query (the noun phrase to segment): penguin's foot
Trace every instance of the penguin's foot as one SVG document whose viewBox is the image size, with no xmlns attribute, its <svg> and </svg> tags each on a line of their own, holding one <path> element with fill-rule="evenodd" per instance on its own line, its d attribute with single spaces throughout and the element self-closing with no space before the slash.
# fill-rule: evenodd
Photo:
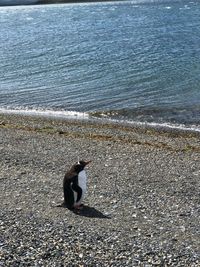
<svg viewBox="0 0 200 267">
<path fill-rule="evenodd" d="M 79 210 L 83 209 L 83 204 L 80 204 L 76 205 L 75 203 L 74 208 L 75 210 Z"/>
</svg>

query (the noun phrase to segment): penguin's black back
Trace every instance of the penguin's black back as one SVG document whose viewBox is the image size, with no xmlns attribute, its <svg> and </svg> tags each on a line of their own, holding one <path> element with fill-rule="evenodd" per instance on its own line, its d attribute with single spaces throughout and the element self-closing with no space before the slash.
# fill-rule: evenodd
<svg viewBox="0 0 200 267">
<path fill-rule="evenodd" d="M 78 194 L 78 198 L 80 198 L 82 193 L 82 190 L 78 187 L 78 174 L 84 169 L 85 165 L 86 165 L 84 161 L 80 161 L 80 163 L 78 164 L 73 165 L 71 169 L 65 174 L 63 182 L 64 200 L 65 205 L 70 209 L 72 209 L 75 201 L 74 198 L 74 193 L 72 187 Z M 78 190 L 80 189 L 80 191 Z"/>
</svg>

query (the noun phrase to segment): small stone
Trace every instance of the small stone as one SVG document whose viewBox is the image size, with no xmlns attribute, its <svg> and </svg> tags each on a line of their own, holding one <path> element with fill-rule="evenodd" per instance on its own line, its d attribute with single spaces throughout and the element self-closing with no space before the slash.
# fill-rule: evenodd
<svg viewBox="0 0 200 267">
<path fill-rule="evenodd" d="M 185 232 L 186 228 L 185 230 L 185 226 L 180 226 L 180 230 L 183 232 Z"/>
</svg>

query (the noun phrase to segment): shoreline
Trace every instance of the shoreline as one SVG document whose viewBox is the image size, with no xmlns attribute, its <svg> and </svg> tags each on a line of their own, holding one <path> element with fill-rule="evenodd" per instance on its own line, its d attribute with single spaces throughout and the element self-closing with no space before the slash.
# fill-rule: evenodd
<svg viewBox="0 0 200 267">
<path fill-rule="evenodd" d="M 82 122 L 84 121 L 89 124 L 91 123 L 96 124 L 103 124 L 112 126 L 118 126 L 135 129 L 152 130 L 156 132 L 161 132 L 176 133 L 193 135 L 200 136 L 200 129 L 195 126 L 189 126 L 174 124 L 165 123 L 149 122 L 142 122 L 127 120 L 128 121 L 123 120 L 111 119 L 108 117 L 94 116 L 89 113 L 84 112 L 66 111 L 53 111 L 49 110 L 45 111 L 35 110 L 8 110 L 0 109 L 0 116 L 13 116 L 22 117 L 43 119 L 67 122 L 68 121 L 78 121 Z"/>
<path fill-rule="evenodd" d="M 33 266 L 99 266 L 112 267 L 153 266 L 184 266 L 197 267 L 200 263 L 199 246 L 199 189 L 200 185 L 199 176 L 200 148 L 199 135 L 152 130 L 148 128 L 137 128 L 118 125 L 76 120 L 65 120 L 14 115 L 0 115 L 0 180 L 2 191 L 0 195 L 1 208 L 0 215 L 2 236 L 1 241 L 1 257 L 0 262 L 5 266 L 17 266 L 21 264 Z M 62 183 L 65 171 L 78 159 L 92 160 L 92 164 L 87 168 L 88 178 L 88 190 L 85 201 L 85 209 L 78 214 L 63 208 L 55 207 L 63 200 Z"/>
<path fill-rule="evenodd" d="M 55 135 L 61 135 L 66 137 L 79 138 L 84 138 L 94 140 L 120 142 L 126 144 L 134 144 L 143 145 L 180 151 L 200 151 L 200 145 L 199 141 L 200 133 L 195 131 L 190 131 L 179 129 L 174 129 L 163 127 L 155 127 L 144 124 L 140 125 L 136 124 L 120 123 L 114 121 L 89 118 L 67 118 L 46 116 L 17 114 L 6 114 L 0 113 L 0 128 L 6 128 L 10 129 L 23 130 L 31 132 L 41 133 Z"/>
<path fill-rule="evenodd" d="M 136 145 L 161 149 L 178 152 L 200 152 L 200 143 L 199 141 L 200 133 L 198 132 L 185 131 L 180 129 L 173 129 L 162 127 L 155 128 L 148 125 L 138 125 L 122 123 L 111 121 L 91 119 L 58 118 L 38 116 L 5 114 L 0 113 L 0 128 L 7 129 L 20 130 L 32 133 L 42 133 L 47 135 L 62 136 L 67 138 L 82 139 L 104 142 L 109 142 L 120 143 L 126 145 Z"/>
</svg>

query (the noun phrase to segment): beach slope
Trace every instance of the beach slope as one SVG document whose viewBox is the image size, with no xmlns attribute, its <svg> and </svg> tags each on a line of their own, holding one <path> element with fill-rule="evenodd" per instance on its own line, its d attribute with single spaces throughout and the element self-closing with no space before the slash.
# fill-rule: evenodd
<svg viewBox="0 0 200 267">
<path fill-rule="evenodd" d="M 200 246 L 199 218 L 200 152 L 199 134 L 161 131 L 144 127 L 140 128 L 100 122 L 73 120 L 59 120 L 35 117 L 28 117 L 0 114 L 0 180 L 1 188 L 0 201 L 1 205 L 0 218 L 1 237 L 0 242 L 0 265 L 5 266 L 142 266 L 200 266 L 199 250 Z M 55 206 L 63 202 L 62 181 L 66 170 L 76 161 L 79 155 L 79 159 L 92 160 L 92 164 L 87 168 L 88 178 L 88 189 L 84 209 L 79 213 L 75 213 L 65 208 Z"/>
</svg>

